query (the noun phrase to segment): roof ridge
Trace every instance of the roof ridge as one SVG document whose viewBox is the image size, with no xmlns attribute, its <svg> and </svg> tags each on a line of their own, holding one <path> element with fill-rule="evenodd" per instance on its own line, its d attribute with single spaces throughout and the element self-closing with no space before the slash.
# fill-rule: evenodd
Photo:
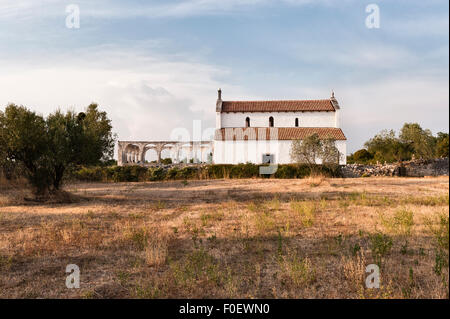
<svg viewBox="0 0 450 319">
<path fill-rule="evenodd" d="M 249 127 L 223 127 L 219 129 L 251 129 L 256 128 L 273 129 L 340 129 L 342 128 L 332 127 L 309 127 L 264 127 L 253 126 Z"/>
<path fill-rule="evenodd" d="M 265 100 L 255 101 L 257 100 L 249 101 L 221 101 L 222 109 L 219 111 L 224 112 L 292 112 L 315 111 L 335 111 L 335 108 L 331 99 L 318 99 L 314 100 Z"/>
<path fill-rule="evenodd" d="M 303 101 L 331 101 L 330 97 L 326 99 L 289 99 L 271 100 L 224 100 L 221 102 L 232 102 L 234 103 L 241 102 L 245 103 L 250 102 L 287 102 L 294 101 L 292 102 Z"/>
</svg>

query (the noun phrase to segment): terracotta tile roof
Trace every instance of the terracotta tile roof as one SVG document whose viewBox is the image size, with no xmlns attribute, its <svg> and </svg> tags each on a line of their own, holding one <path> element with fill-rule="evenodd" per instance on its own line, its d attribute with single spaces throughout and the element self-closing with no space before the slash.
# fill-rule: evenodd
<svg viewBox="0 0 450 319">
<path fill-rule="evenodd" d="M 222 112 L 293 112 L 316 111 L 336 111 L 330 99 L 325 99 L 323 100 L 290 100 L 268 101 L 222 101 Z"/>
<path fill-rule="evenodd" d="M 215 131 L 215 140 L 287 140 L 304 139 L 309 136 L 317 133 L 321 139 L 331 138 L 337 140 L 346 140 L 346 137 L 340 128 L 324 127 L 291 127 L 259 128 L 251 127 L 249 128 L 223 128 Z"/>
</svg>

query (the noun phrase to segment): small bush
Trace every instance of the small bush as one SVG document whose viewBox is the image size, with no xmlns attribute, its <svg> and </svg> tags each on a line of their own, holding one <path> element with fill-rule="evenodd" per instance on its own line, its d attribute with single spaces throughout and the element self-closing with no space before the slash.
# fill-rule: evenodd
<svg viewBox="0 0 450 319">
<path fill-rule="evenodd" d="M 281 274 L 281 282 L 286 285 L 291 285 L 295 288 L 297 288 L 310 284 L 315 281 L 316 277 L 316 273 L 311 262 L 308 258 L 301 259 L 295 253 L 291 253 L 287 256 L 283 256 L 280 262 Z"/>
<path fill-rule="evenodd" d="M 361 149 L 349 156 L 347 156 L 347 162 L 350 164 L 354 163 L 363 164 L 367 164 L 371 162 L 372 159 L 373 161 L 374 155 L 365 149 Z"/>
<path fill-rule="evenodd" d="M 381 214 L 381 221 L 384 227 L 393 234 L 406 237 L 411 235 L 411 231 L 414 224 L 413 216 L 413 212 L 409 210 L 405 209 L 398 209 L 392 218 L 388 218 Z"/>
<path fill-rule="evenodd" d="M 161 160 L 161 163 L 165 165 L 173 164 L 172 163 L 172 159 L 170 158 L 165 158 Z"/>
<path fill-rule="evenodd" d="M 198 167 L 186 166 L 188 167 L 184 167 L 177 171 L 177 174 L 175 175 L 175 179 L 181 179 L 185 180 L 190 179 L 196 179 L 198 175 L 198 171 L 199 169 Z"/>
<path fill-rule="evenodd" d="M 376 264 L 377 263 L 380 267 L 384 257 L 389 254 L 393 244 L 392 238 L 390 236 L 380 233 L 375 233 L 377 234 L 372 234 L 370 237 L 370 248 L 374 259 Z"/>
<path fill-rule="evenodd" d="M 102 181 L 106 178 L 104 170 L 102 167 L 83 167 L 77 171 L 75 171 L 74 176 L 77 179 L 82 181 L 93 182 L 97 182 Z"/>
<path fill-rule="evenodd" d="M 231 167 L 230 174 L 229 178 L 250 178 L 259 176 L 259 166 L 251 163 L 245 163 L 247 164 L 242 164 L 234 165 Z"/>
<path fill-rule="evenodd" d="M 168 254 L 168 242 L 166 238 L 154 234 L 148 238 L 146 247 L 145 248 L 145 259 L 147 264 L 153 266 L 160 266 L 165 264 Z"/>
<path fill-rule="evenodd" d="M 283 179 L 292 178 L 297 178 L 298 176 L 298 166 L 294 165 L 282 165 L 284 166 L 279 166 L 277 170 L 274 175 L 275 178 L 285 178 Z"/>
<path fill-rule="evenodd" d="M 148 171 L 148 180 L 151 181 L 160 181 L 165 179 L 167 175 L 167 171 L 164 168 L 160 167 L 155 167 L 153 168 L 149 168 Z"/>
<path fill-rule="evenodd" d="M 190 290 L 195 290 L 198 284 L 217 286 L 223 283 L 224 279 L 223 275 L 215 258 L 210 255 L 203 249 L 199 249 L 186 256 L 181 260 L 170 265 L 171 272 L 177 286 Z"/>
<path fill-rule="evenodd" d="M 435 262 L 434 271 L 437 275 L 441 275 L 444 268 L 448 270 L 449 250 L 449 219 L 448 215 L 442 214 L 437 221 L 437 225 L 434 225 L 433 220 L 427 220 L 428 227 L 434 238 L 435 252 Z"/>
<path fill-rule="evenodd" d="M 291 208 L 299 218 L 301 223 L 304 227 L 311 227 L 314 223 L 316 212 L 316 205 L 313 203 L 309 202 L 305 202 L 293 201 L 295 202 L 291 202 Z"/>
</svg>

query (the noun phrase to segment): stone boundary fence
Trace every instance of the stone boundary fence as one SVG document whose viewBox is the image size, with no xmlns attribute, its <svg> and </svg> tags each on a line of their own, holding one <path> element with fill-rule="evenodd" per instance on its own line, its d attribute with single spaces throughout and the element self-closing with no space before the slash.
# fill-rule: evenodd
<svg viewBox="0 0 450 319">
<path fill-rule="evenodd" d="M 437 158 L 439 159 L 423 160 L 414 160 L 405 162 L 386 164 L 371 165 L 361 164 L 348 164 L 341 167 L 341 170 L 343 177 L 357 177 L 380 176 L 400 176 L 413 177 L 436 176 L 449 176 L 449 158 Z"/>
</svg>

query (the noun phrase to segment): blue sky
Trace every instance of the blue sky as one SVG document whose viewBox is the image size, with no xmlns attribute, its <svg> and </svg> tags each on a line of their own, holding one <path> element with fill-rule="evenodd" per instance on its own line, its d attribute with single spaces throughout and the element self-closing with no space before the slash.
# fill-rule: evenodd
<svg viewBox="0 0 450 319">
<path fill-rule="evenodd" d="M 185 1 L 27 0 L 0 0 L 0 106 L 4 107 L 9 102 L 25 105 L 44 114 L 57 108 L 81 110 L 93 100 L 109 113 L 120 139 L 170 139 L 175 128 L 192 129 L 192 120 L 202 120 L 203 129 L 214 126 L 216 89 L 222 87 L 224 99 L 307 99 L 328 98 L 333 88 L 343 110 L 343 129 L 348 139 L 348 152 L 360 149 L 365 141 L 384 128 L 399 129 L 404 122 L 417 122 L 433 131 L 449 131 L 449 84 L 448 1 L 428 1 L 278 0 L 189 0 Z M 365 25 L 366 5 L 376 3 L 380 9 L 380 29 L 368 29 Z M 68 29 L 65 25 L 66 16 L 65 7 L 70 4 L 78 4 L 81 24 L 79 29 Z"/>
</svg>

